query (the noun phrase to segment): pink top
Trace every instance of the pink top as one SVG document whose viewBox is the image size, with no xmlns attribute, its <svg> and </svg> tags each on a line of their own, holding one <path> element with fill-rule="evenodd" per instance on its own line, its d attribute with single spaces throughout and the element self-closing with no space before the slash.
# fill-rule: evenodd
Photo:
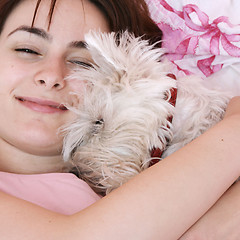
<svg viewBox="0 0 240 240">
<path fill-rule="evenodd" d="M 82 180 L 78 178 L 74 174 L 68 173 L 58 173 L 36 174 L 29 175 L 15 174 L 10 173 L 0 172 L 0 190 L 4 192 L 17 197 L 28 201 L 43 207 L 52 211 L 64 214 L 69 215 L 73 214 L 85 208 L 101 198 Z"/>
</svg>

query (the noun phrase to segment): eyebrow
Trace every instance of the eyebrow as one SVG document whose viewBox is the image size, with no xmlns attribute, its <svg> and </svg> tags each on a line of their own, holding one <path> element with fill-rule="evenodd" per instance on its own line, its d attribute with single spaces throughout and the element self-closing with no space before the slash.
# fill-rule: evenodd
<svg viewBox="0 0 240 240">
<path fill-rule="evenodd" d="M 23 31 L 34 34 L 46 40 L 50 40 L 53 38 L 43 29 L 42 29 L 34 27 L 25 26 L 21 26 L 19 27 L 13 31 L 8 34 L 8 37 L 15 33 L 15 32 L 22 31 Z"/>
<path fill-rule="evenodd" d="M 15 33 L 15 32 L 22 31 L 23 31 L 34 34 L 44 39 L 49 41 L 52 40 L 52 36 L 43 29 L 34 27 L 31 27 L 23 25 L 14 30 L 8 34 L 8 37 Z M 71 48 L 87 49 L 88 47 L 87 43 L 84 41 L 73 41 L 68 44 L 68 47 Z"/>
<path fill-rule="evenodd" d="M 73 48 L 87 49 L 88 47 L 87 43 L 84 41 L 75 41 L 71 42 L 69 45 L 68 43 L 68 47 Z"/>
</svg>

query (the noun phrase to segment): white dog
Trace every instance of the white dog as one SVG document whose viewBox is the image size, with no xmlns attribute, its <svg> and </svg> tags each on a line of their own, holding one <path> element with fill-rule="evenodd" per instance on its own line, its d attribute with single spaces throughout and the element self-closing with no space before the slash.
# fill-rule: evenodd
<svg viewBox="0 0 240 240">
<path fill-rule="evenodd" d="M 168 76 L 169 70 L 169 63 L 160 61 L 164 51 L 148 44 L 148 42 L 125 32 L 120 35 L 112 33 L 92 33 L 86 35 L 86 42 L 94 63 L 92 67 L 84 67 L 75 71 L 71 79 L 83 81 L 85 86 L 83 95 L 79 94 L 80 102 L 78 108 L 74 110 L 78 116 L 75 122 L 67 127 L 64 145 L 64 160 L 72 162 L 79 172 L 80 177 L 86 181 L 97 193 L 105 194 L 116 188 L 149 166 L 151 161 L 151 150 L 156 148 L 164 151 L 163 157 L 165 157 L 191 141 L 213 125 L 222 118 L 231 95 L 221 90 L 206 88 L 202 80 L 193 76 L 175 80 Z M 170 102 L 172 89 L 177 89 L 177 99 L 175 107 Z"/>
</svg>

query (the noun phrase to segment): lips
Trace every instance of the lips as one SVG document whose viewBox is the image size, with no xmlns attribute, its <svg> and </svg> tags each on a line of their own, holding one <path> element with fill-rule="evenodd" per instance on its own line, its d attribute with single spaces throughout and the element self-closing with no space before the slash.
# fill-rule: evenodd
<svg viewBox="0 0 240 240">
<path fill-rule="evenodd" d="M 16 96 L 15 99 L 18 100 L 19 103 L 28 108 L 34 111 L 40 112 L 43 113 L 57 113 L 64 112 L 68 110 L 63 104 L 48 100 L 41 99 L 37 98 L 27 97 Z"/>
</svg>

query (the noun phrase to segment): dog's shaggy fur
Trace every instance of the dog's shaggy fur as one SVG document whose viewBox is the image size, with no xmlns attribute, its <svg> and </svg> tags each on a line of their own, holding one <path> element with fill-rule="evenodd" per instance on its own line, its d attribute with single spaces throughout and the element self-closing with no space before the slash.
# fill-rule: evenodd
<svg viewBox="0 0 240 240">
<path fill-rule="evenodd" d="M 169 70 L 168 63 L 161 60 L 164 50 L 149 45 L 147 41 L 137 38 L 126 32 L 121 34 L 107 33 L 103 34 L 91 32 L 86 37 L 86 42 L 94 62 L 93 67 L 76 70 L 70 78 L 84 82 L 84 92 L 78 96 L 81 100 L 78 108 L 74 110 L 79 117 L 66 129 L 67 134 L 64 143 L 64 160 L 72 162 L 79 172 L 80 177 L 86 181 L 96 192 L 104 195 L 122 184 L 149 166 L 151 158 L 151 150 L 155 148 L 164 149 L 164 158 L 194 139 L 214 124 L 222 119 L 230 95 L 223 91 L 206 88 L 202 80 L 193 76 L 175 80 L 168 76 Z M 177 100 L 175 108 L 170 102 L 171 91 L 174 87 L 178 89 Z M 173 116 L 172 123 L 168 120 Z"/>
</svg>

